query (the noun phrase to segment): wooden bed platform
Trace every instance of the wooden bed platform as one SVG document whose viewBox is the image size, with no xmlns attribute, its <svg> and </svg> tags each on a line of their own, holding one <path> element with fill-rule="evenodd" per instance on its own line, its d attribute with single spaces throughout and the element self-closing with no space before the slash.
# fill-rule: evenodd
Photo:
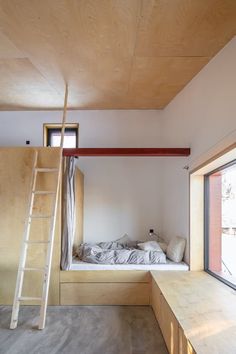
<svg viewBox="0 0 236 354">
<path fill-rule="evenodd" d="M 71 265 L 70 271 L 82 271 L 86 270 L 88 271 L 95 270 L 93 271 L 104 270 L 142 270 L 151 271 L 155 270 L 159 271 L 176 270 L 189 270 L 189 266 L 184 262 L 182 262 L 176 263 L 167 259 L 167 263 L 153 264 L 137 264 L 139 265 L 133 264 L 117 264 L 113 265 L 109 264 L 96 264 L 88 263 L 80 261 L 77 261 Z"/>
<path fill-rule="evenodd" d="M 102 271 L 60 271 L 60 305 L 149 305 L 150 301 L 150 291 L 151 279 L 149 271 L 123 271 L 106 270 Z"/>
<path fill-rule="evenodd" d="M 162 271 L 175 270 L 179 270 L 188 271 L 188 266 L 184 263 L 175 264 L 172 262 L 166 264 L 148 265 L 110 265 L 90 264 L 83 262 L 72 264 L 72 270 L 76 265 L 78 270 L 60 271 L 60 304 L 63 305 L 148 305 L 150 302 L 150 289 L 151 279 L 150 270 Z"/>
</svg>

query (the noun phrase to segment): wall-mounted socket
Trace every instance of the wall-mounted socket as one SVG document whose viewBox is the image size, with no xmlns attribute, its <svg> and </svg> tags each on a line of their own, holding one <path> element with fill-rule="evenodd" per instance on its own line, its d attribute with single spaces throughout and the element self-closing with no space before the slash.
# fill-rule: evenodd
<svg viewBox="0 0 236 354">
<path fill-rule="evenodd" d="M 30 140 L 26 140 L 26 145 L 30 145 Z"/>
</svg>

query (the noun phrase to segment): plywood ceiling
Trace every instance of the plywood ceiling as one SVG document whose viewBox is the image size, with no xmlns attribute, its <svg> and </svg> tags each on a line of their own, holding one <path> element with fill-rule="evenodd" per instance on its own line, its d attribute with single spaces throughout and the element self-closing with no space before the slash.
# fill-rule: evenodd
<svg viewBox="0 0 236 354">
<path fill-rule="evenodd" d="M 0 110 L 57 109 L 63 107 L 64 81 L 69 83 L 69 109 L 160 109 L 166 106 L 176 95 L 236 33 L 236 0 L 28 0 L 0 0 Z"/>
</svg>

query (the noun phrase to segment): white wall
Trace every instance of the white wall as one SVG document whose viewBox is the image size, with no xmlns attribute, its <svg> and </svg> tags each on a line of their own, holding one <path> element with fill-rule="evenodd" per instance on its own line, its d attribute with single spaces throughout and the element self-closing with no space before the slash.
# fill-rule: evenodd
<svg viewBox="0 0 236 354">
<path fill-rule="evenodd" d="M 191 153 L 190 162 L 196 159 L 236 129 L 236 36 L 232 41 L 227 44 L 203 69 L 176 97 L 163 111 L 163 126 L 164 144 L 169 147 L 177 145 L 180 146 L 187 146 L 191 145 Z"/>
<path fill-rule="evenodd" d="M 221 149 L 231 143 L 235 142 L 236 114 L 236 38 L 234 38 L 176 97 L 166 108 L 163 112 L 163 144 L 169 147 L 180 146 L 190 146 L 192 151 L 190 158 L 186 159 L 184 163 L 179 160 L 166 160 L 163 172 L 162 194 L 162 229 L 164 234 L 172 236 L 173 232 L 188 237 L 189 224 L 188 223 L 189 218 L 188 215 L 189 208 L 188 195 L 189 184 L 187 176 L 183 169 L 184 164 L 189 164 L 190 168 L 196 165 L 197 161 L 202 162 L 208 158 L 215 149 L 217 145 L 221 145 Z"/>
<path fill-rule="evenodd" d="M 87 111 L 69 111 L 67 122 L 80 123 L 79 142 L 80 147 L 156 147 L 159 141 L 160 133 L 160 119 L 161 111 L 149 110 L 135 111 L 120 110 L 112 111 Z M 35 111 L 30 112 L 0 112 L 0 146 L 20 146 L 25 145 L 25 140 L 30 140 L 32 146 L 42 146 L 43 142 L 43 123 L 60 123 L 62 118 L 62 112 L 52 111 L 53 112 Z"/>
<path fill-rule="evenodd" d="M 115 239 L 127 233 L 134 239 L 143 239 L 150 228 L 160 229 L 160 207 L 161 203 L 160 194 L 161 161 L 155 158 L 113 158 L 80 158 L 78 162 L 85 175 L 84 231 L 84 241 L 98 241 Z M 160 145 L 160 111 L 74 111 L 68 112 L 68 121 L 79 123 L 79 147 L 155 147 Z M 21 146 L 25 144 L 25 140 L 30 140 L 32 146 L 41 146 L 43 141 L 43 123 L 60 122 L 61 118 L 61 112 L 0 112 L 0 146 Z"/>
<path fill-rule="evenodd" d="M 160 174 L 161 168 L 159 159 L 151 158 L 106 158 L 80 158 L 78 164 L 85 176 L 84 224 L 84 239 L 89 242 L 114 240 L 122 236 L 126 233 L 133 239 L 142 240 L 146 238 L 149 228 L 160 229 L 160 208 L 161 204 L 160 197 Z"/>
</svg>

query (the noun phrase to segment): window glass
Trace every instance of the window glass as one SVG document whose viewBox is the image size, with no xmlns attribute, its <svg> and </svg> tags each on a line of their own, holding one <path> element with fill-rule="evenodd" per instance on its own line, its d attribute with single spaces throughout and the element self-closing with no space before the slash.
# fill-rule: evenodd
<svg viewBox="0 0 236 354">
<path fill-rule="evenodd" d="M 65 132 L 64 137 L 63 147 L 66 148 L 74 148 L 77 146 L 76 143 L 76 132 L 70 131 L 72 132 Z M 61 138 L 61 132 L 52 132 L 50 138 L 50 146 L 53 147 L 58 147 L 60 146 Z"/>
<path fill-rule="evenodd" d="M 224 281 L 233 285 L 236 286 L 236 163 L 235 161 L 209 174 L 205 178 L 205 236 L 206 240 L 205 247 L 205 268 Z"/>
<path fill-rule="evenodd" d="M 61 124 L 44 124 L 44 146 L 58 147 L 60 146 L 61 138 Z M 79 125 L 76 123 L 67 123 L 65 129 L 63 147 L 66 148 L 78 148 L 78 137 Z"/>
</svg>

